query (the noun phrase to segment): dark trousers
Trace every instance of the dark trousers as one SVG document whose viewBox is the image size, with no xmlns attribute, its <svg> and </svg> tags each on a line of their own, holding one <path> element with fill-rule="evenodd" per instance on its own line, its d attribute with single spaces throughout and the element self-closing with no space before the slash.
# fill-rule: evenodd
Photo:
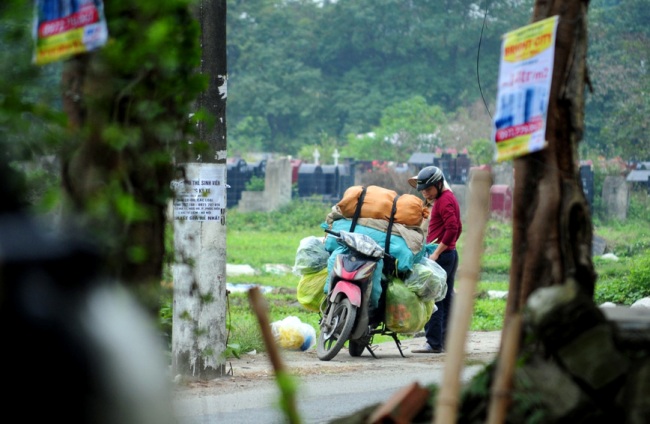
<svg viewBox="0 0 650 424">
<path fill-rule="evenodd" d="M 447 285 L 447 292 L 444 299 L 436 303 L 437 311 L 433 313 L 429 320 L 425 325 L 425 336 L 429 345 L 434 349 L 443 348 L 446 337 L 447 326 L 450 315 L 454 290 L 454 282 L 458 264 L 458 255 L 456 250 L 450 250 L 442 253 L 436 262 L 446 271 L 447 275 L 446 283 Z"/>
</svg>

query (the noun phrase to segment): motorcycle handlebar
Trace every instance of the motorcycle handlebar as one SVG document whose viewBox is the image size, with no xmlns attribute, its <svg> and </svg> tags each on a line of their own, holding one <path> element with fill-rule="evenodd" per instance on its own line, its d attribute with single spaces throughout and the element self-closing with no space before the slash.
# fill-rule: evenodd
<svg viewBox="0 0 650 424">
<path fill-rule="evenodd" d="M 328 229 L 323 230 L 327 233 L 332 235 L 336 237 L 340 237 L 340 233 L 336 231 Z"/>
</svg>

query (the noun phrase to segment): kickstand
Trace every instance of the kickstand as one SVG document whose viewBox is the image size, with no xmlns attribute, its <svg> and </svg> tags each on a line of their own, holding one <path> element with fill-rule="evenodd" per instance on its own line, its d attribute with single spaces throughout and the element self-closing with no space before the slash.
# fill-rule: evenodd
<svg viewBox="0 0 650 424">
<path fill-rule="evenodd" d="M 400 353 L 401 356 L 405 358 L 405 356 L 401 348 L 401 343 L 399 339 L 398 338 L 396 333 L 393 333 L 392 336 Z"/>
<path fill-rule="evenodd" d="M 366 346 L 366 348 L 372 356 L 373 358 L 378 359 L 373 350 L 371 347 L 370 343 L 369 342 Z"/>
</svg>

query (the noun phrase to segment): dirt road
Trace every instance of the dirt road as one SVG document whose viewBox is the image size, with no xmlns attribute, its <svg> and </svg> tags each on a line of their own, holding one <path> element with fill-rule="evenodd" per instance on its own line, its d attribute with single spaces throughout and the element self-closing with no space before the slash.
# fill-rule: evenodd
<svg viewBox="0 0 650 424">
<path fill-rule="evenodd" d="M 392 340 L 374 346 L 375 359 L 366 350 L 361 357 L 351 357 L 347 350 L 343 350 L 331 361 L 319 361 L 314 347 L 305 352 L 289 351 L 281 351 L 286 370 L 303 381 L 323 374 L 344 374 L 352 371 L 357 374 L 376 374 L 378 378 L 384 378 L 394 372 L 410 367 L 421 367 L 429 363 L 443 365 L 447 354 L 427 354 L 411 353 L 413 349 L 419 348 L 426 340 L 422 337 L 400 341 L 404 357 L 401 356 L 396 344 Z M 267 386 L 269 380 L 274 380 L 274 372 L 266 353 L 243 354 L 240 359 L 229 359 L 226 363 L 226 376 L 209 381 L 195 382 L 186 381 L 177 383 L 175 397 L 180 398 L 195 396 L 207 396 L 253 389 L 257 386 Z M 494 359 L 499 348 L 501 331 L 471 332 L 467 336 L 465 352 L 467 365 L 487 364 Z"/>
</svg>

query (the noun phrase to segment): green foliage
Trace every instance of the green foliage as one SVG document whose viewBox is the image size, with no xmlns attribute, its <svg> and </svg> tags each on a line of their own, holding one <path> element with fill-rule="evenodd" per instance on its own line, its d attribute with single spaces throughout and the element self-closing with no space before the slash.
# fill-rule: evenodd
<svg viewBox="0 0 650 424">
<path fill-rule="evenodd" d="M 646 250 L 645 255 L 638 259 L 630 271 L 629 280 L 630 288 L 632 291 L 631 297 L 635 297 L 637 300 L 641 298 L 650 296 L 650 250 Z M 636 292 L 636 296 L 632 293 Z"/>
<path fill-rule="evenodd" d="M 293 200 L 281 216 L 269 214 L 230 212 L 227 241 L 228 263 L 250 264 L 259 271 L 264 264 L 277 263 L 292 266 L 295 260 L 295 252 L 302 238 L 312 235 L 322 235 L 319 225 L 329 211 L 329 207 L 319 202 Z M 606 239 L 610 249 L 621 256 L 618 261 L 608 260 L 598 256 L 594 257 L 594 266 L 598 276 L 594 299 L 598 304 L 608 301 L 620 304 L 629 304 L 644 296 L 650 296 L 650 228 L 647 221 L 614 222 L 607 226 L 601 223 L 595 225 L 595 232 Z M 510 223 L 499 220 L 490 220 L 486 228 L 485 243 L 474 311 L 470 327 L 470 331 L 492 331 L 502 329 L 506 302 L 502 299 L 490 299 L 487 294 L 488 290 L 505 291 L 509 290 L 509 274 L 512 244 L 512 229 Z M 294 316 L 318 329 L 318 313 L 307 311 L 296 300 L 296 289 L 301 277 L 291 273 L 283 275 L 259 272 L 255 275 L 228 276 L 228 282 L 234 284 L 253 284 L 265 287 L 274 287 L 272 293 L 264 295 L 269 303 L 269 317 L 271 322 Z M 229 345 L 238 346 L 231 354 L 264 349 L 257 321 L 248 304 L 247 296 L 242 293 L 230 293 L 229 298 Z M 273 219 L 285 219 L 288 226 L 294 228 L 281 231 L 269 231 Z M 462 261 L 464 237 L 461 237 L 457 246 Z M 376 342 L 387 341 L 377 337 Z"/>
<path fill-rule="evenodd" d="M 280 391 L 281 395 L 279 402 L 280 404 L 280 408 L 290 423 L 301 423 L 300 415 L 296 407 L 296 394 L 298 386 L 296 377 L 285 371 L 280 372 L 276 373 L 276 382 Z"/>
<path fill-rule="evenodd" d="M 232 310 L 228 312 L 236 317 L 236 321 L 230 323 L 229 330 L 229 340 L 234 340 L 236 341 L 227 345 L 233 347 L 232 352 L 227 351 L 223 354 L 229 358 L 231 354 L 236 357 L 242 353 L 254 351 L 262 352 L 266 351 L 263 340 L 256 317 L 250 310 L 238 311 L 240 310 Z"/>
<path fill-rule="evenodd" d="M 485 299 L 479 298 L 475 300 L 474 311 L 470 327 L 470 331 L 491 331 L 503 329 L 503 323 L 505 315 L 505 307 L 506 301 L 501 299 Z"/>
<path fill-rule="evenodd" d="M 294 200 L 284 207 L 277 211 L 267 213 L 263 212 L 251 212 L 243 213 L 235 209 L 228 210 L 227 243 L 227 258 L 229 263 L 236 264 L 249 264 L 257 269 L 268 263 L 293 265 L 296 251 L 302 239 L 308 236 L 321 236 L 325 234 L 320 226 L 325 220 L 331 206 L 321 202 L 306 200 Z"/>
<path fill-rule="evenodd" d="M 646 47 L 650 39 L 650 31 L 645 23 L 650 17 L 646 0 L 628 0 L 617 2 L 596 2 L 590 8 L 590 43 L 589 47 L 590 79 L 596 88 L 587 98 L 585 114 L 586 143 L 582 150 L 592 150 L 607 157 L 621 156 L 632 159 L 641 159 L 650 157 L 650 150 L 645 123 L 650 109 L 650 100 L 646 94 L 650 85 L 650 77 L 646 68 L 650 55 Z"/>
<path fill-rule="evenodd" d="M 288 233 L 305 230 L 309 230 L 321 233 L 320 224 L 325 221 L 326 216 L 331 210 L 331 205 L 322 202 L 309 199 L 292 200 L 288 205 L 284 206 L 276 211 L 268 212 L 249 212 L 243 213 L 236 209 L 228 209 L 228 231 L 260 231 L 283 232 Z"/>
<path fill-rule="evenodd" d="M 262 232 L 255 230 L 255 232 L 244 231 L 228 230 L 227 235 L 227 255 L 228 263 L 237 264 L 249 264 L 258 269 L 263 265 L 268 263 L 281 264 L 293 264 L 295 258 L 295 254 L 301 239 L 309 235 L 318 235 L 317 227 L 307 230 L 303 230 L 297 229 L 293 232 L 266 231 Z"/>
<path fill-rule="evenodd" d="M 491 164 L 494 160 L 495 145 L 492 141 L 485 139 L 478 139 L 473 141 L 468 149 L 469 156 L 474 164 L 479 165 Z"/>
<path fill-rule="evenodd" d="M 229 138 L 237 141 L 234 149 L 274 150 L 297 155 L 303 145 L 314 145 L 325 134 L 338 142 L 340 147 L 350 140 L 347 134 L 366 134 L 384 125 L 380 121 L 387 110 L 414 96 L 422 96 L 428 104 L 439 105 L 449 118 L 460 108 L 468 109 L 479 103 L 484 110 L 493 104 L 501 39 L 502 34 L 529 23 L 533 0 L 527 0 L 514 7 L 508 2 L 491 3 L 486 11 L 476 8 L 476 3 L 466 0 L 450 2 L 380 3 L 370 0 L 327 2 L 242 2 L 230 0 L 228 4 L 229 64 L 233 77 L 228 90 L 238 94 L 229 98 Z M 589 8 L 589 40 L 588 59 L 593 92 L 586 93 L 585 136 L 580 148 L 582 154 L 644 158 L 649 155 L 645 121 L 650 105 L 647 95 L 650 77 L 647 71 L 648 55 L 648 10 L 645 0 L 592 1 Z M 489 138 L 489 126 L 474 116 L 472 121 L 459 117 L 450 118 L 460 130 L 442 131 L 443 142 L 455 147 L 468 147 L 472 140 Z M 379 143 L 374 139 L 357 140 L 347 148 L 345 155 L 362 159 Z M 368 159 L 387 159 L 394 151 L 380 141 L 377 155 Z M 389 159 L 399 161 L 413 152 L 407 147 Z M 469 128 L 472 122 L 482 122 L 482 133 Z M 490 25 L 482 25 L 485 12 Z M 468 141 L 461 138 L 468 133 L 472 134 Z"/>
<path fill-rule="evenodd" d="M 237 141 L 229 144 L 229 151 L 232 156 L 241 156 L 248 152 L 253 152 L 264 151 L 264 140 L 269 138 L 270 134 L 270 130 L 265 120 L 262 117 L 244 116 L 230 131 L 232 139 Z"/>
<path fill-rule="evenodd" d="M 628 219 L 633 220 L 637 220 L 642 221 L 646 219 L 650 214 L 650 196 L 648 193 L 647 189 L 643 188 L 644 189 L 633 190 L 631 194 L 630 199 L 627 215 Z"/>
<path fill-rule="evenodd" d="M 650 227 L 648 224 L 648 217 L 644 219 L 632 219 L 624 222 L 616 221 L 602 221 L 594 224 L 594 233 L 606 240 L 608 251 L 613 253 L 620 257 L 632 257 L 641 254 L 648 249 L 650 242 Z"/>
<path fill-rule="evenodd" d="M 225 350 L 223 354 L 224 358 L 229 358 L 234 357 L 238 359 L 240 358 L 242 351 L 241 346 L 238 344 L 227 344 Z"/>
<path fill-rule="evenodd" d="M 265 188 L 265 179 L 262 177 L 256 176 L 252 176 L 250 180 L 245 184 L 245 191 L 263 192 Z"/>
<path fill-rule="evenodd" d="M 161 297 L 158 324 L 161 334 L 167 342 L 167 348 L 171 350 L 173 318 L 173 291 L 170 287 L 168 290 L 163 292 Z"/>
<path fill-rule="evenodd" d="M 475 10 L 475 4 L 467 0 L 443 3 L 435 2 L 385 3 L 368 0 L 328 2 L 277 2 L 267 1 L 241 2 L 230 0 L 228 4 L 229 68 L 236 77 L 229 81 L 229 90 L 238 94 L 229 98 L 229 138 L 237 141 L 237 146 L 262 146 L 262 150 L 273 150 L 296 155 L 302 145 L 312 145 L 325 134 L 343 144 L 348 134 L 364 134 L 379 126 L 384 111 L 416 96 L 422 96 L 428 104 L 436 104 L 449 113 L 481 98 L 476 86 L 476 43 L 483 16 Z M 486 64 L 497 63 L 501 34 L 526 23 L 529 18 L 523 7 L 514 9 L 498 3 L 490 6 L 491 23 L 482 31 L 480 80 L 484 87 L 496 87 L 497 68 Z M 414 152 L 406 148 L 390 159 L 400 161 Z M 356 156 L 356 152 L 369 150 L 354 148 L 348 156 Z"/>
<path fill-rule="evenodd" d="M 356 183 L 365 186 L 374 185 L 393 190 L 399 194 L 410 194 L 422 198 L 421 193 L 417 192 L 408 182 L 408 178 L 412 175 L 401 172 L 398 172 L 394 169 L 383 164 L 374 165 L 369 172 L 365 172 L 358 176 Z"/>
<path fill-rule="evenodd" d="M 108 44 L 92 52 L 42 66 L 32 65 L 33 42 L 31 34 L 34 9 L 23 2 L 10 0 L 2 2 L 0 18 L 0 113 L 0 144 L 7 160 L 26 173 L 30 200 L 39 212 L 55 211 L 70 217 L 96 239 L 107 254 L 107 268 L 126 283 L 159 282 L 161 269 L 163 212 L 171 195 L 170 186 L 174 159 L 180 159 L 195 131 L 195 125 L 187 118 L 195 107 L 197 97 L 207 86 L 207 78 L 196 72 L 201 58 L 199 26 L 190 12 L 188 0 L 133 1 L 115 0 L 105 9 L 109 36 Z M 75 101 L 66 102 L 66 114 L 62 110 L 61 98 Z M 59 176 L 63 174 L 63 188 Z M 66 196 L 59 196 L 64 188 Z"/>
<path fill-rule="evenodd" d="M 482 272 L 489 274 L 495 274 L 508 275 L 510 271 L 512 257 L 511 253 L 507 252 L 504 252 L 491 255 L 486 255 L 482 256 L 481 260 Z"/>
<path fill-rule="evenodd" d="M 239 347 L 238 353 L 255 350 L 261 352 L 266 351 L 257 319 L 249 304 L 247 293 L 234 292 L 228 295 L 229 336 L 229 340 L 234 340 L 230 343 Z M 264 295 L 269 307 L 268 312 L 268 318 L 270 323 L 281 320 L 289 316 L 296 316 L 302 322 L 310 324 L 317 332 L 318 326 L 319 314 L 307 310 L 297 303 L 295 290 L 278 289 Z"/>
<path fill-rule="evenodd" d="M 57 199 L 52 194 L 51 187 L 57 187 L 59 181 L 56 163 L 53 156 L 57 151 L 59 141 L 65 137 L 65 114 L 60 111 L 60 91 L 51 89 L 58 86 L 61 69 L 61 64 L 53 64 L 46 67 L 39 67 L 32 64 L 33 45 L 32 32 L 33 6 L 21 0 L 5 0 L 0 6 L 0 87 L 0 149 L 3 153 L 3 160 L 13 165 L 15 169 L 24 172 L 28 192 L 26 196 L 31 205 L 42 211 L 44 203 L 39 203 L 46 198 L 50 202 Z"/>
<path fill-rule="evenodd" d="M 595 226 L 597 234 L 606 240 L 608 251 L 616 255 L 617 260 L 594 257 L 594 264 L 598 277 L 594 298 L 597 303 L 609 302 L 628 305 L 645 296 L 650 296 L 650 273 L 647 268 L 650 263 L 650 227 L 646 219 L 632 219 L 625 222 L 613 221 L 606 225 L 602 223 Z"/>
<path fill-rule="evenodd" d="M 599 270 L 599 278 L 596 286 L 595 299 L 596 303 L 600 304 L 606 302 L 610 302 L 621 305 L 629 305 L 642 298 L 650 296 L 650 250 L 646 250 L 642 255 L 637 256 L 633 259 L 625 259 L 618 263 L 613 264 L 600 262 L 597 267 Z"/>
<path fill-rule="evenodd" d="M 447 121 L 441 106 L 429 106 L 423 96 L 415 96 L 410 99 L 393 104 L 383 110 L 379 125 L 374 128 L 370 134 L 359 136 L 352 134 L 348 136 L 348 144 L 343 151 L 344 155 L 353 157 L 359 160 L 390 160 L 398 162 L 406 162 L 412 153 L 418 151 L 431 151 L 441 144 L 440 132 L 442 127 Z"/>
<path fill-rule="evenodd" d="M 489 275 L 493 274 L 502 275 L 508 275 L 511 266 L 512 230 L 510 222 L 495 220 L 489 220 L 484 237 L 484 253 L 481 258 L 481 270 L 484 275 Z M 462 257 L 462 245 L 459 249 Z M 460 239 L 464 240 L 463 235 Z"/>
<path fill-rule="evenodd" d="M 324 135 L 318 144 L 306 144 L 301 147 L 298 152 L 297 158 L 309 163 L 314 163 L 314 153 L 317 149 L 319 153 L 319 163 L 325 165 L 334 163 L 333 155 L 335 150 L 339 150 L 338 143 L 334 138 Z M 348 156 L 340 152 L 339 164 L 342 162 L 341 158 Z"/>
</svg>

